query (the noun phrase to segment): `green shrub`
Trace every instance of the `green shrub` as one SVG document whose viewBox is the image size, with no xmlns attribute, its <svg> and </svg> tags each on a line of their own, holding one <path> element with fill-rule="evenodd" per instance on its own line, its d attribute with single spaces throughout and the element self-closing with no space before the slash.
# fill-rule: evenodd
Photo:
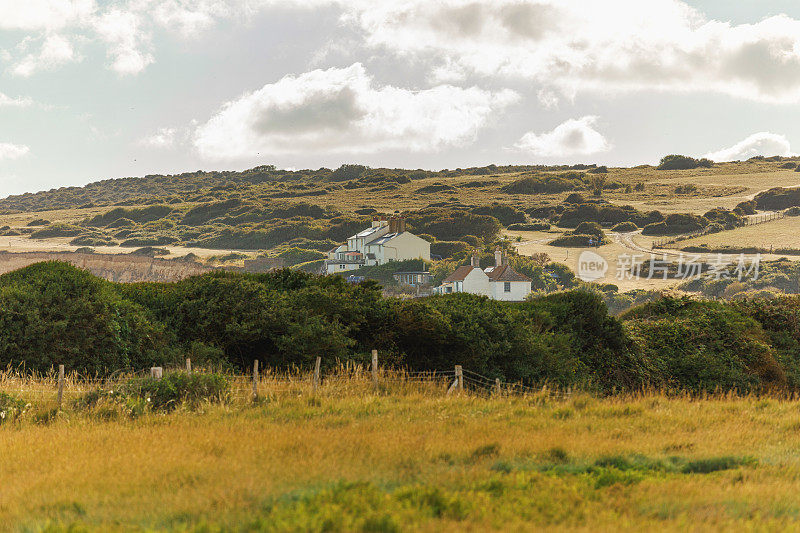
<svg viewBox="0 0 800 533">
<path fill-rule="evenodd" d="M 722 208 L 716 208 L 709 211 L 702 216 L 713 223 L 718 223 L 725 229 L 732 229 L 744 225 L 744 218 L 738 213 Z"/>
<path fill-rule="evenodd" d="M 698 189 L 696 185 L 692 184 L 683 184 L 675 187 L 674 189 L 674 193 L 680 195 L 687 195 L 697 193 Z"/>
<path fill-rule="evenodd" d="M 82 235 L 75 238 L 70 241 L 70 245 L 81 246 L 116 246 L 117 242 L 110 239 L 102 238 L 89 235 Z"/>
<path fill-rule="evenodd" d="M 575 193 L 571 193 L 564 199 L 564 203 L 569 204 L 584 204 L 586 201 L 585 197 L 581 194 L 576 192 Z"/>
<path fill-rule="evenodd" d="M 695 232 L 708 226 L 709 222 L 705 217 L 692 214 L 669 214 L 663 222 L 652 223 L 645 226 L 642 231 L 642 235 L 671 235 Z"/>
<path fill-rule="evenodd" d="M 517 223 L 509 225 L 507 229 L 509 230 L 522 231 L 545 231 L 551 229 L 551 224 L 544 222 L 534 222 L 530 223 Z"/>
<path fill-rule="evenodd" d="M 62 223 L 55 223 L 35 231 L 31 233 L 31 237 L 38 239 L 61 237 L 74 237 L 83 233 L 84 229 L 70 224 Z"/>
<path fill-rule="evenodd" d="M 488 215 L 493 217 L 500 221 L 505 227 L 515 223 L 524 223 L 527 218 L 525 212 L 512 206 L 505 204 L 501 204 L 497 202 L 493 202 L 491 205 L 476 207 L 471 210 L 472 213 L 480 215 Z"/>
<path fill-rule="evenodd" d="M 460 210 L 452 209 L 427 208 L 411 212 L 406 215 L 410 231 L 429 234 L 442 241 L 457 241 L 468 235 L 475 236 L 488 243 L 496 239 L 503 227 L 494 216 L 475 214 Z"/>
<path fill-rule="evenodd" d="M 691 157 L 680 155 L 667 155 L 662 158 L 657 168 L 659 170 L 671 170 L 694 169 L 700 167 L 704 167 L 708 168 L 713 166 L 713 162 L 708 159 L 696 159 Z"/>
<path fill-rule="evenodd" d="M 127 369 L 141 369 L 166 360 L 169 356 L 170 337 L 161 324 L 155 322 L 141 306 L 120 298 L 110 283 L 95 277 L 66 263 L 46 262 L 37 264 L 0 276 L 0 367 L 24 364 L 27 369 L 43 373 L 63 363 L 70 371 L 92 374 Z"/>
<path fill-rule="evenodd" d="M 148 207 L 131 209 L 123 208 L 116 208 L 104 214 L 95 216 L 84 223 L 89 226 L 107 226 L 122 219 L 143 223 L 160 219 L 170 214 L 173 210 L 171 207 L 163 205 L 153 205 Z M 114 227 L 121 227 L 117 225 Z"/>
<path fill-rule="evenodd" d="M 430 252 L 445 259 L 450 258 L 458 254 L 469 253 L 474 247 L 467 243 L 462 241 L 437 241 L 431 245 Z"/>
<path fill-rule="evenodd" d="M 604 234 L 602 228 L 598 223 L 594 222 L 581 222 L 575 229 L 573 233 L 583 235 L 588 235 L 596 237 L 598 240 L 603 238 Z"/>
<path fill-rule="evenodd" d="M 749 200 L 738 203 L 734 210 L 734 211 L 741 215 L 752 215 L 756 214 L 756 202 L 753 200 Z"/>
<path fill-rule="evenodd" d="M 286 262 L 287 266 L 291 266 L 312 261 L 317 261 L 328 256 L 324 253 L 319 251 L 306 249 L 295 247 L 291 247 L 279 253 L 277 256 L 283 258 Z"/>
<path fill-rule="evenodd" d="M 637 231 L 639 227 L 635 223 L 628 221 L 622 222 L 615 225 L 611 228 L 611 231 L 623 233 Z"/>
<path fill-rule="evenodd" d="M 778 210 L 796 206 L 800 206 L 800 188 L 786 188 L 776 187 L 759 193 L 753 198 L 757 208 L 764 210 Z"/>
<path fill-rule="evenodd" d="M 366 166 L 357 164 L 343 164 L 331 173 L 330 180 L 335 181 L 345 181 L 353 179 L 358 179 L 370 168 Z"/>
<path fill-rule="evenodd" d="M 202 402 L 217 402 L 222 400 L 229 391 L 229 385 L 227 380 L 223 375 L 194 372 L 190 374 L 183 372 L 168 372 L 160 380 L 150 377 L 136 378 L 132 379 L 122 387 L 123 393 L 148 401 L 153 410 L 172 410 L 184 403 L 194 408 Z"/>
<path fill-rule="evenodd" d="M 0 392 L 0 425 L 13 421 L 25 413 L 28 406 L 24 400 L 15 396 L 4 392 Z"/>
<path fill-rule="evenodd" d="M 583 173 L 573 173 L 572 174 L 556 175 L 552 174 L 540 175 L 534 175 L 523 177 L 500 188 L 501 191 L 508 194 L 531 194 L 558 193 L 570 190 L 583 189 L 587 186 Z"/>
<path fill-rule="evenodd" d="M 626 328 L 647 359 L 652 360 L 659 370 L 661 384 L 695 392 L 712 392 L 716 390 L 747 392 L 779 387 L 786 385 L 786 374 L 776 360 L 776 355 L 759 323 L 724 303 L 696 301 L 686 298 L 666 297 L 633 309 L 621 316 Z"/>
</svg>

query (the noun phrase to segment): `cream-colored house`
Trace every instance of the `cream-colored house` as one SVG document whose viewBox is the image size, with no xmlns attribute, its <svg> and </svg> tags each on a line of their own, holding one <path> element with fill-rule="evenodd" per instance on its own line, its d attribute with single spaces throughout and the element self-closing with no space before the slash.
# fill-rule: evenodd
<svg viewBox="0 0 800 533">
<path fill-rule="evenodd" d="M 458 267 L 455 272 L 443 280 L 442 285 L 435 289 L 436 294 L 448 294 L 462 292 L 487 296 L 492 299 L 506 301 L 522 301 L 531 293 L 531 280 L 526 276 L 518 273 L 509 265 L 504 262 L 501 250 L 496 250 L 495 255 L 495 265 L 484 270 L 480 269 L 478 256 L 472 256 L 471 265 Z"/>
<path fill-rule="evenodd" d="M 373 218 L 372 226 L 348 238 L 347 243 L 340 246 L 328 252 L 328 259 L 325 263 L 325 271 L 330 274 L 350 270 L 355 270 L 364 266 L 380 265 L 392 261 L 400 261 L 412 259 L 421 259 L 430 262 L 430 243 L 406 230 L 406 223 L 404 217 L 379 218 Z"/>
</svg>

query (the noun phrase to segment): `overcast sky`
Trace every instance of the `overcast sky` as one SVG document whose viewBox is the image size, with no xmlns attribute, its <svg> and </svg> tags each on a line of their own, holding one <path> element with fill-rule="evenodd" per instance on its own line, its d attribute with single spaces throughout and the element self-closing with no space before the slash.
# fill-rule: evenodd
<svg viewBox="0 0 800 533">
<path fill-rule="evenodd" d="M 593 162 L 612 165 L 652 163 L 668 152 L 730 160 L 757 155 L 788 155 L 800 149 L 800 2 L 793 0 L 243 0 L 0 0 L 0 196 L 118 177 L 212 169 L 243 169 L 267 163 L 283 168 L 335 167 L 346 161 L 377 166 L 441 169 L 498 163 Z"/>
</svg>

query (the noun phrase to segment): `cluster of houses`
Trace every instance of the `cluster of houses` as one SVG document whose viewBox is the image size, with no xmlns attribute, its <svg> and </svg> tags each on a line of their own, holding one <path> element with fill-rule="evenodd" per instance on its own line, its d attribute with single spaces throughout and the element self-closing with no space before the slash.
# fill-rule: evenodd
<svg viewBox="0 0 800 533">
<path fill-rule="evenodd" d="M 417 259 L 431 261 L 430 242 L 407 231 L 404 216 L 391 217 L 374 217 L 370 227 L 348 238 L 347 242 L 329 251 L 323 268 L 327 274 L 340 274 L 367 266 L 381 265 L 394 261 Z M 433 289 L 435 294 L 469 293 L 483 295 L 496 300 L 523 301 L 531 291 L 531 279 L 515 271 L 506 261 L 501 251 L 496 250 L 494 265 L 485 269 L 480 268 L 478 255 L 473 256 L 470 265 L 460 267 L 443 281 L 441 285 Z M 432 278 L 429 272 L 405 272 L 399 271 L 394 273 L 394 277 L 399 283 L 415 287 L 430 284 Z"/>
</svg>

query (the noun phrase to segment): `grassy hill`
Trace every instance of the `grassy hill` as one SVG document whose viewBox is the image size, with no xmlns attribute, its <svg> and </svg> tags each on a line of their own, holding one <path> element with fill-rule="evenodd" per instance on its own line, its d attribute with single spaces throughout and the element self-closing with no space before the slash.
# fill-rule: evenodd
<svg viewBox="0 0 800 533">
<path fill-rule="evenodd" d="M 550 166 L 491 166 L 435 171 L 375 168 L 347 164 L 338 169 L 285 171 L 266 165 L 243 171 L 205 171 L 100 181 L 83 187 L 68 187 L 0 199 L 0 248 L 69 249 L 92 247 L 107 253 L 126 253 L 141 247 L 158 247 L 179 256 L 191 252 L 215 264 L 240 264 L 244 258 L 261 255 L 287 257 L 290 265 L 311 262 L 369 222 L 370 215 L 405 213 L 411 231 L 425 236 L 449 264 L 436 269 L 446 275 L 474 249 L 490 252 L 504 235 L 520 241 L 519 250 L 566 260 L 580 252 L 583 235 L 566 235 L 584 222 L 597 222 L 607 231 L 622 223 L 634 224 L 649 240 L 636 233 L 622 243 L 607 237 L 605 247 L 624 253 L 632 247 L 650 248 L 658 237 L 708 230 L 717 246 L 736 240 L 734 232 L 751 212 L 768 212 L 771 205 L 789 206 L 800 201 L 800 195 L 785 192 L 800 184 L 795 159 L 774 157 L 719 164 L 683 170 L 662 170 L 653 166 L 607 168 L 594 165 Z M 800 249 L 800 233 L 789 231 L 781 250 Z M 775 233 L 754 231 L 747 245 L 757 247 L 761 236 Z M 516 247 L 499 243 L 512 254 Z M 761 243 L 767 250 L 774 239 Z M 535 233 L 525 228 L 546 228 Z M 768 192 L 778 186 L 783 192 Z"/>
</svg>

